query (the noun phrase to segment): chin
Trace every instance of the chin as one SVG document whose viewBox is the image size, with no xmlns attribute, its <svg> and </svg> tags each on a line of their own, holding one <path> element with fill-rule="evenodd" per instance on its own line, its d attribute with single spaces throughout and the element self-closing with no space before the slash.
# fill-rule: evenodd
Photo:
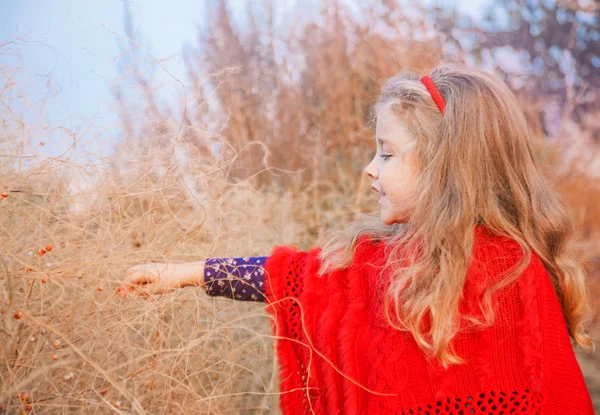
<svg viewBox="0 0 600 415">
<path fill-rule="evenodd" d="M 388 217 L 389 216 L 385 215 L 383 211 L 382 212 L 381 218 L 383 222 L 387 225 L 391 225 L 394 223 L 396 223 L 396 219 Z"/>
<path fill-rule="evenodd" d="M 382 210 L 381 213 L 381 217 L 383 222 L 387 225 L 391 225 L 395 223 L 407 223 L 408 221 L 408 217 L 406 217 L 399 215 L 390 217 L 386 214 L 384 210 Z"/>
</svg>

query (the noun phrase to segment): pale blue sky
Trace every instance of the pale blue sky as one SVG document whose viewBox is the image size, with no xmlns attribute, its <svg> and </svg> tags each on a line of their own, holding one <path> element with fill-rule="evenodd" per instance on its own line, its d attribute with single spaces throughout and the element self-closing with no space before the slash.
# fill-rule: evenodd
<svg viewBox="0 0 600 415">
<path fill-rule="evenodd" d="M 123 0 L 76 1 L 72 0 L 0 0 L 0 45 L 10 40 L 15 42 L 0 48 L 0 63 L 27 67 L 15 80 L 28 99 L 27 124 L 41 123 L 53 127 L 64 126 L 81 133 L 90 122 L 93 128 L 106 136 L 106 144 L 117 137 L 118 119 L 109 85 L 118 77 L 119 42 L 123 43 Z M 166 69 L 185 83 L 185 67 L 180 54 L 184 45 L 196 46 L 200 22 L 205 12 L 205 2 L 196 0 L 173 0 L 168 2 L 156 0 L 128 0 L 132 12 L 134 24 L 145 55 L 166 60 L 162 63 Z M 171 102 L 182 88 L 154 63 L 145 66 L 147 74 L 153 73 L 154 85 L 171 82 L 169 86 L 157 90 L 159 98 Z M 489 0 L 464 0 L 456 2 L 458 9 L 478 17 Z M 232 3 L 234 17 L 243 25 L 246 4 L 257 5 L 261 0 L 239 0 Z M 308 12 L 318 0 L 296 0 Z M 46 97 L 46 113 L 38 114 L 40 106 L 34 103 Z M 50 92 L 46 86 L 49 76 L 54 87 Z M 44 137 L 42 132 L 37 140 L 53 141 L 51 137 Z M 11 103 L 11 109 L 21 112 L 16 103 Z M 43 150 L 51 154 L 52 144 Z"/>
<path fill-rule="evenodd" d="M 47 113 L 40 116 L 40 121 L 52 126 L 63 126 L 82 131 L 95 116 L 94 126 L 113 125 L 118 120 L 110 91 L 110 83 L 116 81 L 118 74 L 117 64 L 120 52 L 119 43 L 125 44 L 123 22 L 123 4 L 121 0 L 82 1 L 62 0 L 53 1 L 29 0 L 16 1 L 1 0 L 3 12 L 0 16 L 0 43 L 20 38 L 16 42 L 1 49 L 0 64 L 22 65 L 30 69 L 17 78 L 31 100 L 36 101 L 48 93 L 46 83 L 49 75 L 55 88 L 53 96 L 46 105 Z M 173 2 L 148 1 L 130 1 L 135 27 L 140 31 L 144 54 L 160 59 L 170 58 L 162 64 L 178 76 L 184 79 L 184 65 L 178 54 L 185 42 L 194 44 L 199 20 L 203 12 L 202 2 L 191 0 L 176 0 L 177 8 Z M 146 72 L 150 69 L 160 81 L 161 74 L 156 72 L 156 65 L 146 65 Z M 37 116 L 35 111 L 28 111 L 28 121 L 34 123 Z"/>
</svg>

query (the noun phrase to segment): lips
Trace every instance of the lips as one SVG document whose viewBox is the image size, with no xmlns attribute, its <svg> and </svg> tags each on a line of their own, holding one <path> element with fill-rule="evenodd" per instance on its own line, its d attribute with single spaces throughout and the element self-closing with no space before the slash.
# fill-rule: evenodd
<svg viewBox="0 0 600 415">
<path fill-rule="evenodd" d="M 375 191 L 383 196 L 385 196 L 385 192 L 382 191 L 378 189 L 374 186 L 372 186 L 372 189 L 375 190 Z"/>
</svg>

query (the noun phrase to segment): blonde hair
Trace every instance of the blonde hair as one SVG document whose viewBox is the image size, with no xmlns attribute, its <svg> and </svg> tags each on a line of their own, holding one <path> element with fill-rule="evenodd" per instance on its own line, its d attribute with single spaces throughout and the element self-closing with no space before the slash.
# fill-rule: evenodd
<svg viewBox="0 0 600 415">
<path fill-rule="evenodd" d="M 364 215 L 345 229 L 328 231 L 321 246 L 319 276 L 333 269 L 347 267 L 352 261 L 360 237 L 367 235 L 391 248 L 384 267 L 392 270 L 393 277 L 385 298 L 386 320 L 397 329 L 411 331 L 421 349 L 445 365 L 464 363 L 463 359 L 454 354 L 451 342 L 459 330 L 458 307 L 471 257 L 475 225 L 483 224 L 497 234 L 508 236 L 519 244 L 524 254 L 522 260 L 509 270 L 507 278 L 489 288 L 482 300 L 484 321 L 472 319 L 474 326 L 483 328 L 493 324 L 494 314 L 491 298 L 493 292 L 515 281 L 529 264 L 532 250 L 538 255 L 549 273 L 558 296 L 571 338 L 580 346 L 594 350 L 594 344 L 583 328 L 592 317 L 586 288 L 584 268 L 570 248 L 573 226 L 566 212 L 563 201 L 540 170 L 536 139 L 528 127 L 522 108 L 507 85 L 484 71 L 455 64 L 441 64 L 429 74 L 446 102 L 445 114 L 441 113 L 419 76 L 411 72 L 402 72 L 387 80 L 371 112 L 372 122 L 384 108 L 389 108 L 399 117 L 415 140 L 422 169 L 417 175 L 415 189 L 423 189 L 408 202 L 415 207 L 406 223 L 384 224 L 378 214 Z M 403 326 L 395 326 L 388 313 L 388 301 L 394 301 L 396 316 Z M 426 314 L 432 315 L 429 333 L 422 333 L 421 325 Z M 419 253 L 402 249 L 414 245 Z"/>
</svg>

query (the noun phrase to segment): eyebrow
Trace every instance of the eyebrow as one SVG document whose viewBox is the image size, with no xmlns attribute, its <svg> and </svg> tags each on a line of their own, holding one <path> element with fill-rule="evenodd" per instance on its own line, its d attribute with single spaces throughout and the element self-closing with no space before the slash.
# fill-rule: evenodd
<svg viewBox="0 0 600 415">
<path fill-rule="evenodd" d="M 386 143 L 391 144 L 388 140 L 381 138 L 377 138 L 377 142 L 381 145 L 383 146 Z"/>
</svg>

